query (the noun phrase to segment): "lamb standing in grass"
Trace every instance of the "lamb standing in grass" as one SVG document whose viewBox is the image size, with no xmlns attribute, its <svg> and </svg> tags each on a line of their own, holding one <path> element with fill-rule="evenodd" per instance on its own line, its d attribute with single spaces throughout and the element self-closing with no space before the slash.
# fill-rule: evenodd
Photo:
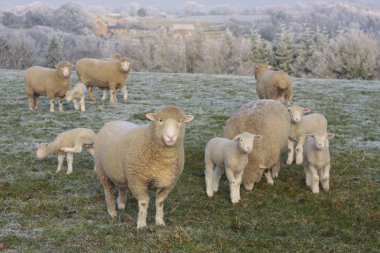
<svg viewBox="0 0 380 253">
<path fill-rule="evenodd" d="M 304 145 L 303 162 L 306 179 L 306 185 L 310 187 L 313 193 L 319 193 L 319 181 L 321 183 L 323 190 L 328 191 L 329 189 L 330 165 L 329 140 L 333 138 L 334 134 L 323 132 L 316 132 L 318 133 L 308 134 Z"/>
<path fill-rule="evenodd" d="M 289 165 L 293 163 L 294 157 L 294 145 L 297 141 L 296 152 L 296 164 L 301 165 L 303 158 L 303 146 L 305 141 L 306 135 L 315 132 L 327 132 L 327 121 L 325 117 L 321 114 L 315 113 L 303 116 L 305 115 L 303 114 L 312 111 L 308 108 L 306 108 L 296 105 L 288 107 L 291 120 L 291 129 L 288 141 L 288 155 L 287 164 Z"/>
<path fill-rule="evenodd" d="M 77 110 L 79 110 L 79 105 L 82 112 L 85 112 L 85 104 L 86 86 L 82 83 L 77 83 L 74 87 L 74 88 L 66 92 L 66 99 L 68 102 L 73 101 L 74 107 Z"/>
<path fill-rule="evenodd" d="M 212 197 L 214 192 L 218 191 L 220 177 L 225 171 L 230 187 L 230 196 L 232 204 L 240 201 L 240 186 L 244 169 L 248 163 L 248 155 L 252 150 L 254 145 L 254 141 L 261 140 L 262 136 L 253 134 L 246 132 L 244 132 L 236 136 L 233 140 L 218 137 L 210 140 L 207 144 L 205 150 L 205 167 L 206 191 L 208 196 Z"/>
<path fill-rule="evenodd" d="M 25 85 L 25 91 L 29 101 L 29 110 L 38 110 L 38 102 L 39 96 L 47 96 L 50 101 L 50 111 L 54 113 L 54 106 L 55 98 L 59 96 L 59 111 L 63 111 L 63 106 L 62 102 L 70 85 L 70 80 L 71 70 L 73 66 L 70 62 L 66 61 L 62 61 L 55 65 L 56 69 L 47 68 L 35 66 L 28 68 L 25 72 L 25 77 L 24 81 Z"/>
<path fill-rule="evenodd" d="M 280 169 L 280 164 L 279 160 L 281 151 L 286 145 L 290 130 L 290 118 L 286 107 L 278 101 L 274 100 L 268 100 L 264 99 L 262 100 L 254 101 L 244 105 L 233 114 L 227 122 L 224 132 L 224 137 L 231 139 L 238 134 L 242 132 L 250 132 L 263 136 L 262 140 L 254 145 L 253 150 L 249 155 L 249 159 L 248 164 L 244 171 L 242 180 L 245 190 L 252 190 L 255 182 L 259 182 L 264 172 L 269 184 L 273 184 L 273 178 L 277 177 Z"/>
<path fill-rule="evenodd" d="M 100 59 L 84 58 L 79 60 L 76 64 L 76 70 L 79 80 L 87 86 L 88 90 L 89 99 L 94 100 L 96 99 L 93 93 L 93 87 L 98 87 L 103 90 L 103 96 L 102 100 L 106 98 L 106 92 L 108 88 L 110 91 L 110 99 L 111 103 L 117 102 L 116 91 L 119 87 L 123 94 L 124 101 L 127 101 L 128 93 L 126 87 L 126 83 L 131 67 L 130 61 L 126 58 L 122 57 L 118 54 L 114 54 L 113 59 Z"/>
<path fill-rule="evenodd" d="M 137 200 L 139 209 L 137 224 L 137 228 L 141 228 L 146 226 L 146 220 L 149 201 L 149 190 L 156 190 L 156 212 L 155 221 L 157 225 L 165 225 L 163 217 L 163 203 L 166 198 L 175 185 L 183 170 L 184 164 L 184 145 L 185 123 L 193 120 L 193 116 L 184 114 L 182 110 L 174 106 L 164 106 L 156 109 L 154 113 L 149 113 L 145 115 L 151 121 L 150 124 L 143 125 L 137 127 L 126 122 L 122 123 L 112 122 L 108 123 L 99 131 L 95 145 L 96 169 L 97 176 L 104 189 L 108 213 L 113 219 L 117 216 L 114 197 L 113 193 L 115 185 L 119 186 L 119 194 L 117 202 L 119 209 L 125 209 L 126 193 L 128 188 Z"/>
<path fill-rule="evenodd" d="M 256 86 L 256 90 L 258 95 L 260 99 L 273 99 L 278 100 L 282 103 L 286 105 L 290 105 L 292 101 L 292 82 L 288 74 L 284 72 L 280 71 L 274 71 L 270 70 L 270 66 L 264 64 L 260 64 L 255 67 L 255 77 L 257 81 Z"/>
<path fill-rule="evenodd" d="M 65 155 L 67 152 L 67 162 L 68 166 L 67 175 L 71 174 L 73 170 L 72 166 L 73 162 L 74 153 L 81 153 L 83 146 L 94 158 L 94 144 L 96 137 L 96 135 L 93 130 L 85 128 L 76 128 L 61 133 L 57 136 L 53 142 L 49 143 L 41 143 L 38 148 L 37 153 L 37 157 L 40 159 L 44 158 L 50 154 L 58 153 L 58 167 L 56 173 L 60 172 L 62 170 L 62 166 Z"/>
</svg>

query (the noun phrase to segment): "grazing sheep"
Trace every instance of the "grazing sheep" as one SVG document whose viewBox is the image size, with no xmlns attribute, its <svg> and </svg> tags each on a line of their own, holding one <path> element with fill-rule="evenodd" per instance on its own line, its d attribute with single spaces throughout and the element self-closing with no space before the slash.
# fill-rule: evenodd
<svg viewBox="0 0 380 253">
<path fill-rule="evenodd" d="M 321 114 L 315 113 L 303 116 L 305 115 L 303 114 L 312 111 L 308 108 L 306 108 L 296 105 L 288 107 L 291 120 L 291 129 L 290 134 L 288 140 L 288 155 L 287 164 L 289 165 L 293 163 L 294 157 L 294 145 L 297 141 L 296 152 L 296 164 L 302 164 L 303 156 L 303 146 L 305 141 L 306 135 L 315 132 L 319 131 L 323 132 L 327 132 L 327 121 L 325 117 Z"/>
<path fill-rule="evenodd" d="M 127 101 L 128 93 L 126 88 L 126 84 L 127 78 L 131 68 L 131 62 L 126 58 L 122 57 L 118 54 L 114 54 L 113 59 L 100 59 L 84 58 L 79 60 L 76 64 L 76 70 L 79 80 L 87 86 L 88 90 L 89 99 L 94 100 L 96 99 L 93 93 L 93 86 L 98 87 L 103 90 L 103 101 L 106 97 L 106 90 L 109 89 L 110 91 L 110 99 L 111 103 L 117 102 L 116 91 L 119 87 L 123 94 L 124 101 Z"/>
<path fill-rule="evenodd" d="M 257 81 L 256 88 L 257 93 L 260 99 L 273 99 L 278 100 L 282 103 L 286 105 L 290 105 L 292 101 L 292 83 L 291 79 L 287 73 L 280 71 L 274 71 L 270 70 L 270 66 L 264 64 L 260 64 L 255 67 L 255 77 Z"/>
<path fill-rule="evenodd" d="M 47 96 L 50 101 L 50 111 L 54 113 L 54 106 L 55 98 L 59 96 L 59 111 L 63 111 L 63 107 L 62 103 L 66 93 L 70 85 L 70 80 L 71 70 L 73 66 L 70 62 L 66 61 L 62 61 L 55 65 L 56 69 L 47 68 L 35 66 L 28 68 L 25 72 L 25 77 L 24 81 L 25 85 L 25 91 L 29 101 L 29 110 L 38 110 L 38 102 L 39 96 Z"/>
<path fill-rule="evenodd" d="M 82 83 L 77 83 L 74 87 L 74 88 L 66 92 L 66 99 L 68 102 L 73 101 L 74 107 L 77 110 L 79 110 L 79 105 L 82 112 L 85 112 L 85 102 L 86 86 Z"/>
<path fill-rule="evenodd" d="M 97 176 L 104 189 L 108 213 L 113 219 L 117 216 L 114 197 L 113 193 L 115 185 L 119 186 L 119 195 L 117 201 L 119 209 L 125 209 L 126 193 L 128 188 L 137 200 L 139 209 L 137 224 L 137 228 L 141 228 L 146 226 L 146 220 L 149 201 L 149 190 L 156 190 L 156 212 L 155 221 L 157 225 L 165 225 L 163 218 L 163 203 L 166 198 L 175 185 L 183 170 L 184 164 L 184 145 L 185 123 L 193 120 L 193 116 L 184 114 L 182 110 L 174 106 L 164 106 L 156 109 L 154 113 L 149 113 L 145 115 L 151 122 L 145 125 L 139 126 L 126 122 L 122 123 L 118 122 L 112 122 L 108 123 L 99 131 L 95 145 L 96 169 Z"/>
<path fill-rule="evenodd" d="M 277 177 L 280 169 L 279 157 L 282 150 L 286 145 L 290 130 L 290 118 L 286 106 L 275 100 L 268 100 L 264 99 L 248 103 L 239 108 L 229 119 L 224 130 L 224 137 L 231 139 L 238 134 L 242 132 L 251 132 L 262 136 L 263 140 L 254 145 L 253 150 L 249 155 L 249 159 L 248 164 L 244 171 L 242 181 L 245 189 L 249 191 L 253 189 L 254 183 L 260 181 L 262 175 L 264 171 L 269 184 L 274 184 L 272 177 Z M 272 175 L 269 171 L 272 170 Z"/>
<path fill-rule="evenodd" d="M 248 163 L 248 155 L 252 150 L 254 145 L 254 141 L 261 140 L 262 136 L 253 134 L 246 132 L 244 132 L 236 136 L 233 140 L 218 137 L 210 140 L 207 144 L 205 150 L 205 167 L 206 191 L 208 196 L 212 197 L 214 192 L 218 191 L 220 177 L 225 171 L 230 187 L 230 196 L 232 204 L 240 201 L 240 186 L 244 169 Z"/>
<path fill-rule="evenodd" d="M 62 166 L 65 155 L 64 153 L 67 153 L 67 162 L 68 166 L 67 175 L 71 174 L 73 170 L 72 166 L 73 162 L 74 153 L 81 153 L 83 146 L 94 158 L 94 147 L 93 147 L 96 137 L 96 135 L 93 130 L 85 128 L 76 128 L 61 133 L 57 135 L 53 142 L 49 143 L 42 143 L 38 146 L 37 153 L 37 157 L 40 159 L 44 158 L 50 154 L 58 153 L 58 167 L 56 173 L 60 172 L 62 170 Z"/>
<path fill-rule="evenodd" d="M 315 132 L 317 133 L 308 134 L 304 145 L 303 162 L 306 179 L 305 178 L 306 185 L 310 187 L 313 193 L 319 193 L 319 182 L 321 182 L 323 190 L 327 191 L 329 190 L 330 164 L 329 144 L 329 140 L 333 138 L 334 134 L 323 132 Z"/>
</svg>

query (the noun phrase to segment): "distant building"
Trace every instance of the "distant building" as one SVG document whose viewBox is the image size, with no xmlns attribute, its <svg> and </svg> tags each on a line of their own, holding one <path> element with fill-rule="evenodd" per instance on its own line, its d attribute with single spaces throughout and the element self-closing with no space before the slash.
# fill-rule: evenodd
<svg viewBox="0 0 380 253">
<path fill-rule="evenodd" d="M 169 34 L 174 37 L 191 37 L 195 35 L 196 31 L 194 24 L 174 24 L 170 26 L 169 30 Z"/>
<path fill-rule="evenodd" d="M 100 16 L 97 16 L 95 22 L 95 27 L 94 31 L 96 35 L 106 37 L 108 33 L 108 26 L 106 22 L 104 22 Z"/>
<path fill-rule="evenodd" d="M 127 36 L 128 34 L 128 28 L 125 26 L 120 24 L 116 24 L 118 25 L 108 26 L 108 33 L 113 36 L 115 35 L 118 36 Z"/>
<path fill-rule="evenodd" d="M 128 29 L 126 26 L 119 24 L 113 25 L 109 25 L 99 16 L 97 16 L 95 21 L 95 25 L 94 32 L 95 34 L 102 37 L 115 36 L 127 36 L 128 34 Z"/>
</svg>

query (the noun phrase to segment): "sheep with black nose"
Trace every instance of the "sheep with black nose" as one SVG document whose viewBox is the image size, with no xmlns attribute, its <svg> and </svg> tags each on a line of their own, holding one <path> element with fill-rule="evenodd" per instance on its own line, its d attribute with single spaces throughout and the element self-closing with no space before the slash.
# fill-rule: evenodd
<svg viewBox="0 0 380 253">
<path fill-rule="evenodd" d="M 164 220 L 163 204 L 168 195 L 175 185 L 183 170 L 184 164 L 184 149 L 185 123 L 192 121 L 194 117 L 191 115 L 186 115 L 180 108 L 170 105 L 157 108 L 154 112 L 145 115 L 152 122 L 141 126 L 137 126 L 128 122 L 108 122 L 98 133 L 97 140 L 95 144 L 96 170 L 97 177 L 104 188 L 108 212 L 113 219 L 117 216 L 113 192 L 116 184 L 119 188 L 119 194 L 117 202 L 119 209 L 125 209 L 126 193 L 129 189 L 133 195 L 137 199 L 139 210 L 137 224 L 137 228 L 142 228 L 146 226 L 146 222 L 149 199 L 149 190 L 156 190 L 156 212 L 155 219 L 156 225 L 165 225 Z"/>
</svg>

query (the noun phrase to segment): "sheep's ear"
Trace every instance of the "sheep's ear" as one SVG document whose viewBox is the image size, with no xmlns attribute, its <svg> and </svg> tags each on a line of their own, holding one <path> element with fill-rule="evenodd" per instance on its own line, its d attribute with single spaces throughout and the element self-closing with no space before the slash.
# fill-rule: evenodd
<svg viewBox="0 0 380 253">
<path fill-rule="evenodd" d="M 315 137 L 314 136 L 313 134 L 306 134 L 306 138 L 310 137 L 311 138 Z"/>
<path fill-rule="evenodd" d="M 259 67 L 259 65 L 255 65 L 255 69 L 258 69 Z"/>
<path fill-rule="evenodd" d="M 147 118 L 152 121 L 156 121 L 157 119 L 157 115 L 153 113 L 148 113 L 146 114 L 146 118 Z"/>
<path fill-rule="evenodd" d="M 232 140 L 232 141 L 236 141 L 237 142 L 240 136 L 241 135 L 239 135 L 235 136 Z"/>
<path fill-rule="evenodd" d="M 264 139 L 263 138 L 263 136 L 261 135 L 255 135 L 254 140 L 257 141 Z"/>
<path fill-rule="evenodd" d="M 116 53 L 117 54 L 114 54 L 113 53 L 112 58 L 119 60 L 120 60 L 121 57 L 120 54 Z"/>
<path fill-rule="evenodd" d="M 326 136 L 328 140 L 329 138 L 329 140 L 333 138 L 334 138 L 335 134 L 331 133 L 327 133 Z"/>
<path fill-rule="evenodd" d="M 188 123 L 186 122 L 191 122 L 194 118 L 194 116 L 192 115 L 185 115 L 184 120 L 184 122 Z"/>
<path fill-rule="evenodd" d="M 303 113 L 307 113 L 311 112 L 311 109 L 307 108 L 303 108 Z"/>
</svg>

